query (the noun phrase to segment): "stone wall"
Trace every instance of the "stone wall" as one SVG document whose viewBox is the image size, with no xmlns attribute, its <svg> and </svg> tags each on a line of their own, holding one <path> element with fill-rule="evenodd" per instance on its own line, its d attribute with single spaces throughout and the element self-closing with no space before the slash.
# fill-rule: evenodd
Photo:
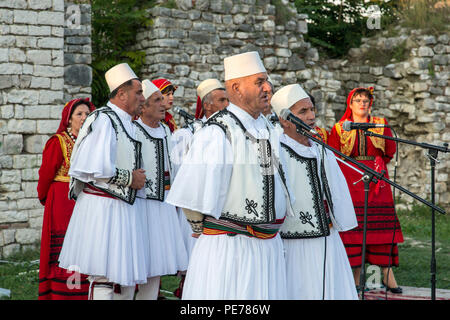
<svg viewBox="0 0 450 320">
<path fill-rule="evenodd" d="M 78 29 L 68 29 L 66 25 L 65 0 L 15 0 L 13 1 L 0 1 L 0 178 L 0 255 L 6 256 L 19 249 L 34 246 L 40 239 L 43 209 L 37 198 L 37 190 L 38 170 L 41 164 L 43 147 L 49 136 L 55 132 L 59 124 L 64 103 L 81 92 L 83 96 L 90 96 L 91 69 L 87 65 L 90 61 L 90 8 L 89 3 L 80 6 L 81 22 Z M 78 73 L 74 75 L 71 68 L 78 68 Z"/>
<path fill-rule="evenodd" d="M 297 82 L 297 73 L 315 65 L 318 60 L 317 50 L 303 40 L 303 35 L 307 33 L 306 15 L 298 14 L 293 7 L 289 6 L 292 11 L 285 22 L 277 25 L 275 21 L 276 7 L 267 0 L 221 0 L 215 1 L 195 1 L 177 1 L 179 9 L 156 7 L 149 10 L 149 17 L 152 21 L 150 28 L 139 32 L 135 49 L 146 50 L 146 63 L 142 71 L 142 78 L 154 79 L 162 76 L 174 80 L 179 87 L 175 94 L 175 104 L 188 108 L 192 113 L 195 109 L 196 88 L 201 81 L 208 78 L 223 79 L 223 59 L 227 56 L 243 52 L 257 50 L 262 58 L 267 69 L 275 85 Z"/>
</svg>

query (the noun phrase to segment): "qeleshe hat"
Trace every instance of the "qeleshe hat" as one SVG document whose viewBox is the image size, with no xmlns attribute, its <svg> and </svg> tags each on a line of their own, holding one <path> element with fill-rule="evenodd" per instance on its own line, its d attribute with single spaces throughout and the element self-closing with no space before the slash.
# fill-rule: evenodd
<svg viewBox="0 0 450 320">
<path fill-rule="evenodd" d="M 145 79 L 142 83 L 143 95 L 145 99 L 147 99 L 155 92 L 159 91 L 159 88 L 150 81 L 151 80 Z"/>
<path fill-rule="evenodd" d="M 133 79 L 139 79 L 131 68 L 127 63 L 122 63 L 115 66 L 108 70 L 105 74 L 105 79 L 111 92 L 113 91 L 121 85 L 126 82 Z"/>
<path fill-rule="evenodd" d="M 256 74 L 266 72 L 266 70 L 260 57 L 257 51 L 252 51 L 224 58 L 225 81 L 233 79 L 238 78 L 244 77 Z"/>
<path fill-rule="evenodd" d="M 302 87 L 298 84 L 292 84 L 283 87 L 276 92 L 273 96 L 271 100 L 271 105 L 276 114 L 279 115 L 283 109 L 288 109 L 292 106 L 297 102 L 301 100 L 309 97 Z"/>
<path fill-rule="evenodd" d="M 214 90 L 219 89 L 224 89 L 224 88 L 220 81 L 216 79 L 208 79 L 203 81 L 202 81 L 197 88 L 197 94 L 203 101 L 203 99 L 206 95 Z"/>
</svg>

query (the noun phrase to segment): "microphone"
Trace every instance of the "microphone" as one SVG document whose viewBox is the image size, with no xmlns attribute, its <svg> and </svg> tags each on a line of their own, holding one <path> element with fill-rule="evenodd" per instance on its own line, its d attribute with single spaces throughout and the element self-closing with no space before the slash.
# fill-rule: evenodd
<svg viewBox="0 0 450 320">
<path fill-rule="evenodd" d="M 319 135 L 316 131 L 306 124 L 300 119 L 294 115 L 292 113 L 289 109 L 283 109 L 280 114 L 280 118 L 289 121 L 293 123 L 299 128 L 313 135 Z"/>
<path fill-rule="evenodd" d="M 188 113 L 182 109 L 178 106 L 176 106 L 172 109 L 186 120 L 187 119 L 191 121 L 194 121 L 195 119 L 196 118 L 192 115 Z"/>
<path fill-rule="evenodd" d="M 350 121 L 345 121 L 343 124 L 343 128 L 345 131 L 349 131 L 353 130 L 358 129 L 366 130 L 370 128 L 376 128 L 385 127 L 389 126 L 385 124 L 365 123 L 354 123 Z"/>
<path fill-rule="evenodd" d="M 278 116 L 274 113 L 270 113 L 272 114 L 269 114 L 265 116 L 267 120 L 268 120 L 272 123 L 280 121 L 279 120 Z"/>
</svg>

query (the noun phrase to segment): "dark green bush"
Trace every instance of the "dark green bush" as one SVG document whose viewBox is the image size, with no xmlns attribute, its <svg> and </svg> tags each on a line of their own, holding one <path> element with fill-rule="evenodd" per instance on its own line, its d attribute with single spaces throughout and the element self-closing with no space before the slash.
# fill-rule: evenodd
<svg viewBox="0 0 450 320">
<path fill-rule="evenodd" d="M 156 1 L 152 0 L 92 0 L 92 52 L 93 59 L 92 64 L 93 74 L 92 91 L 93 103 L 98 107 L 104 106 L 108 99 L 109 90 L 104 77 L 104 73 L 110 68 L 117 64 L 124 62 L 128 63 L 138 76 L 145 57 L 145 52 L 141 51 L 134 51 L 129 49 L 136 43 L 136 34 L 139 28 L 151 24 L 145 9 L 154 6 Z"/>
<path fill-rule="evenodd" d="M 308 14 L 308 33 L 304 38 L 313 45 L 318 48 L 321 53 L 331 58 L 335 58 L 345 56 L 350 48 L 359 47 L 361 43 L 361 38 L 375 33 L 378 29 L 371 29 L 367 27 L 367 14 L 365 15 L 370 6 L 377 5 L 381 12 L 380 26 L 382 30 L 396 19 L 394 11 L 397 5 L 395 1 L 374 0 L 366 3 L 364 0 L 348 0 L 337 2 L 332 2 L 325 0 L 296 0 L 295 4 L 299 13 L 303 13 Z"/>
</svg>

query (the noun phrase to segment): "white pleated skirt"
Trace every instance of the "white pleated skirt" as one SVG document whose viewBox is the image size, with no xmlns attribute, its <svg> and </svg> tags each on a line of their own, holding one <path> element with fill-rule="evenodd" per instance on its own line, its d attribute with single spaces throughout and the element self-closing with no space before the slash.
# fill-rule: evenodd
<svg viewBox="0 0 450 320">
<path fill-rule="evenodd" d="M 193 232 L 191 227 L 187 220 L 185 215 L 181 208 L 177 208 L 178 217 L 181 231 L 182 233 L 183 239 L 188 255 L 188 259 L 189 259 L 196 241 L 196 238 L 192 237 Z"/>
<path fill-rule="evenodd" d="M 263 240 L 242 235 L 231 236 L 223 235 L 202 235 L 197 239 L 191 255 L 184 286 L 182 300 L 275 300 L 286 299 L 286 283 L 285 264 L 282 241 L 279 235 L 272 239 Z"/>
<path fill-rule="evenodd" d="M 148 257 L 147 238 L 145 234 L 145 227 L 146 217 L 144 213 L 137 210 L 135 205 L 130 205 L 120 200 L 88 194 L 81 192 L 78 197 L 67 230 L 59 259 L 59 266 L 66 269 L 75 270 L 88 275 L 106 277 L 109 281 L 126 286 L 130 286 L 147 282 L 148 275 L 146 261 Z"/>
<path fill-rule="evenodd" d="M 357 300 L 358 298 L 352 271 L 349 262 L 344 246 L 338 232 L 335 228 L 331 228 L 330 235 L 326 237 L 325 282 L 323 278 L 323 273 L 325 246 L 325 238 L 299 239 L 283 239 L 285 251 L 287 284 L 287 299 L 302 300 L 320 300 L 324 297 L 325 300 Z M 325 283 L 325 291 L 323 296 L 323 283 Z"/>
<path fill-rule="evenodd" d="M 183 233 L 180 227 L 177 210 L 174 206 L 167 203 L 154 200 L 149 200 L 137 198 L 135 204 L 139 212 L 143 214 L 143 220 L 144 234 L 148 236 L 147 244 L 148 250 L 148 257 L 146 257 L 147 265 L 147 273 L 148 277 L 168 275 L 173 275 L 180 271 L 186 270 L 188 265 L 188 256 L 183 237 Z"/>
</svg>

